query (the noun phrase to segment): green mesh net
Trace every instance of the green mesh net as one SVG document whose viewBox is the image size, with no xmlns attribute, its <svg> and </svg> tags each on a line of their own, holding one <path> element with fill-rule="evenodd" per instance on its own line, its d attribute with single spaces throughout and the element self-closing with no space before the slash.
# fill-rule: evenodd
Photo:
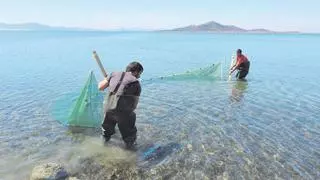
<svg viewBox="0 0 320 180">
<path fill-rule="evenodd" d="M 104 95 L 98 89 L 98 84 L 93 72 L 91 72 L 87 81 L 80 94 L 69 94 L 57 101 L 55 104 L 53 111 L 54 118 L 63 124 L 67 126 L 78 127 L 99 127 L 103 119 L 103 107 Z M 221 63 L 217 63 L 207 67 L 185 72 L 185 73 L 178 74 L 156 78 L 159 80 L 209 80 L 216 80 L 222 78 L 222 72 Z M 153 82 L 154 78 L 143 82 Z"/>
<path fill-rule="evenodd" d="M 207 67 L 194 70 L 188 71 L 184 73 L 171 75 L 162 77 L 160 77 L 160 79 L 165 80 L 211 80 L 220 79 L 222 78 L 222 74 L 221 63 L 216 63 L 218 64 L 213 64 Z"/>
<path fill-rule="evenodd" d="M 98 84 L 93 72 L 90 72 L 89 77 L 79 96 L 75 99 L 74 94 L 68 95 L 56 103 L 53 112 L 55 119 L 67 126 L 86 127 L 99 127 L 103 119 L 103 95 L 98 89 Z"/>
</svg>

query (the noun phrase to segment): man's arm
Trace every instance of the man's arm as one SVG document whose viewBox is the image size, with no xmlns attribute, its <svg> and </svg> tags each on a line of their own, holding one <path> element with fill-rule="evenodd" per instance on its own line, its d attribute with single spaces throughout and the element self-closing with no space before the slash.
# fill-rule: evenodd
<svg viewBox="0 0 320 180">
<path fill-rule="evenodd" d="M 128 92 L 131 96 L 133 101 L 132 108 L 133 110 L 136 109 L 139 102 L 139 98 L 141 93 L 141 86 L 139 81 L 137 81 L 131 84 Z"/>
<path fill-rule="evenodd" d="M 136 93 L 135 92 L 136 97 L 135 95 L 135 100 L 134 109 L 136 109 L 140 98 L 141 90 L 141 86 L 140 82 L 137 82 Z"/>
<path fill-rule="evenodd" d="M 101 81 L 100 82 L 98 86 L 98 88 L 100 91 L 104 91 L 105 89 L 109 87 L 110 79 L 111 81 L 112 75 L 113 73 L 110 74 L 110 75 L 103 80 Z"/>
<path fill-rule="evenodd" d="M 237 60 L 236 64 L 231 67 L 230 69 L 230 73 L 228 74 L 231 74 L 238 68 L 239 64 L 238 62 L 240 61 Z"/>
<path fill-rule="evenodd" d="M 98 87 L 98 88 L 100 91 L 104 91 L 109 85 L 109 79 L 105 79 L 101 81 L 100 80 Z"/>
<path fill-rule="evenodd" d="M 236 59 L 235 58 L 236 62 L 230 69 L 230 74 L 229 72 L 230 75 L 237 69 L 238 63 L 239 62 L 238 57 L 235 57 Z"/>
<path fill-rule="evenodd" d="M 125 106 L 128 111 L 134 111 L 137 107 L 139 101 L 139 97 L 141 92 L 141 87 L 139 82 L 137 81 L 135 82 L 133 82 L 126 85 L 124 89 L 122 101 L 123 105 Z"/>
<path fill-rule="evenodd" d="M 232 73 L 236 68 L 236 64 L 234 65 L 230 68 L 230 72 Z"/>
</svg>

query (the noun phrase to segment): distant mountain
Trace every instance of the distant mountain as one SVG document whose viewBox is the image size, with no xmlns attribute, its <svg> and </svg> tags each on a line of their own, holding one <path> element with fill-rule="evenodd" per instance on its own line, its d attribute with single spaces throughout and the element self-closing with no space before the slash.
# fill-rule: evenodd
<svg viewBox="0 0 320 180">
<path fill-rule="evenodd" d="M 55 27 L 41 24 L 35 23 L 28 23 L 16 24 L 12 24 L 0 23 L 0 30 L 10 30 L 33 31 L 76 31 L 89 30 L 87 29 L 76 28 L 60 27 Z"/>
<path fill-rule="evenodd" d="M 211 21 L 206 23 L 198 25 L 191 25 L 170 30 L 168 31 L 180 31 L 199 32 L 207 32 L 226 33 L 288 33 L 286 32 L 277 32 L 265 29 L 253 29 L 249 30 L 241 28 L 236 26 L 230 25 L 225 25 L 218 23 L 214 21 Z M 298 33 L 296 32 L 290 32 L 293 33 Z"/>
<path fill-rule="evenodd" d="M 240 28 L 235 26 L 227 25 L 223 25 L 213 21 L 211 21 L 204 24 L 198 25 L 191 25 L 184 27 L 173 29 L 173 31 L 205 31 L 222 32 L 245 32 L 246 30 Z"/>
<path fill-rule="evenodd" d="M 277 32 L 265 29 L 254 29 L 250 30 L 247 30 L 247 32 L 260 33 L 275 33 Z"/>
</svg>

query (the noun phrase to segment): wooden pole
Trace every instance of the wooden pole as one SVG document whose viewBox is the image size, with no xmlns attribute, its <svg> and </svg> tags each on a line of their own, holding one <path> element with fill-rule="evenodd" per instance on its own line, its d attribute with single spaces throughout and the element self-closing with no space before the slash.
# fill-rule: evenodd
<svg viewBox="0 0 320 180">
<path fill-rule="evenodd" d="M 107 78 L 108 74 L 107 76 L 107 73 L 104 68 L 98 55 L 96 51 L 93 51 L 93 56 L 97 63 L 104 77 Z"/>
</svg>

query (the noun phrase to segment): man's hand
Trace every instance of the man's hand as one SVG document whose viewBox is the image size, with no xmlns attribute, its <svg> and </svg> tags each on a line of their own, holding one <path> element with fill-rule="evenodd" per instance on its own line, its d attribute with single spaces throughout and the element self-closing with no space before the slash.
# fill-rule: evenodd
<svg viewBox="0 0 320 180">
<path fill-rule="evenodd" d="M 107 78 L 105 78 L 105 79 L 99 82 L 98 89 L 101 91 L 105 90 L 109 85 L 109 82 Z"/>
<path fill-rule="evenodd" d="M 234 71 L 236 69 L 232 68 L 231 68 L 229 72 L 229 75 L 231 75 Z"/>
</svg>

